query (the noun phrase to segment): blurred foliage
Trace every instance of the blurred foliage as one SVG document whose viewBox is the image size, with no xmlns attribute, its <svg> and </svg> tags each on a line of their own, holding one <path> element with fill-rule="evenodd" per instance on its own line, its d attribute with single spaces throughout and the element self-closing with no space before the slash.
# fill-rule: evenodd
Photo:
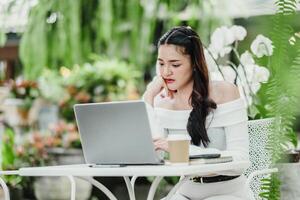
<svg viewBox="0 0 300 200">
<path fill-rule="evenodd" d="M 292 142 L 295 146 L 295 134 L 293 130 L 293 124 L 299 103 L 300 97 L 299 91 L 300 79 L 300 35 L 296 36 L 294 44 L 290 42 L 290 38 L 298 34 L 291 26 L 289 22 L 297 16 L 295 12 L 297 1 L 295 0 L 281 0 L 276 3 L 278 9 L 277 13 L 274 17 L 272 37 L 274 48 L 274 53 L 270 60 L 271 64 L 271 78 L 267 86 L 266 92 L 267 94 L 269 117 L 275 117 L 278 123 L 276 123 L 275 132 L 271 141 L 270 147 L 273 157 L 273 162 L 275 163 L 280 159 L 280 155 L 287 146 L 287 143 Z M 295 53 L 288 53 L 293 52 Z"/>
<path fill-rule="evenodd" d="M 59 105 L 62 118 L 68 121 L 74 121 L 73 105 L 77 103 L 88 103 L 108 101 L 131 100 L 140 98 L 137 87 L 141 76 L 141 73 L 136 70 L 133 66 L 127 64 L 126 62 L 115 59 L 110 59 L 96 56 L 93 62 L 80 65 L 76 65 L 71 69 L 64 67 L 60 68 L 59 72 L 46 70 L 42 74 L 38 80 L 39 86 L 42 96 Z"/>
<path fill-rule="evenodd" d="M 6 86 L 9 88 L 9 98 L 14 98 L 22 100 L 21 105 L 20 103 L 19 109 L 21 109 L 25 111 L 29 111 L 32 106 L 35 99 L 40 96 L 40 92 L 36 81 L 30 81 L 18 79 L 16 81 L 14 80 L 10 80 L 3 85 Z"/>
<path fill-rule="evenodd" d="M 31 141 L 22 141 L 25 143 L 17 145 L 15 141 L 16 133 L 13 128 L 4 123 L 5 129 L 1 139 L 3 141 L 1 147 L 1 154 L 2 159 L 1 166 L 1 170 L 17 170 L 22 167 L 40 166 L 45 164 L 49 161 L 49 157 L 46 153 L 46 149 L 41 147 L 41 143 L 40 136 L 36 135 Z M 14 188 L 25 189 L 25 191 L 30 192 L 27 190 L 32 190 L 32 183 L 33 177 L 24 177 L 17 175 L 8 175 L 3 177 L 10 188 Z M 46 143 L 49 143 L 48 139 Z"/>
<path fill-rule="evenodd" d="M 2 32 L 0 28 L 0 47 L 4 46 L 4 44 L 5 44 L 7 39 L 6 34 L 3 30 Z"/>
<path fill-rule="evenodd" d="M 300 36 L 292 27 L 290 22 L 293 22 L 297 17 L 296 12 L 297 4 L 297 0 L 276 0 L 277 11 L 272 20 L 272 24 L 273 30 L 271 36 L 274 47 L 274 52 L 270 60 L 271 72 L 271 76 L 270 80 L 267 84 L 265 89 L 266 93 L 267 104 L 265 106 L 268 117 L 274 117 L 275 121 L 272 134 L 269 137 L 269 141 L 267 147 L 272 157 L 272 164 L 275 165 L 284 156 L 286 151 L 291 143 L 296 147 L 297 145 L 297 137 L 293 129 L 293 123 L 295 120 L 296 111 L 300 101 L 299 91 L 300 79 Z M 275 200 L 280 199 L 280 183 L 278 174 L 274 174 L 268 179 L 262 180 L 263 186 L 262 198 L 270 200 Z M 291 37 L 294 37 L 294 42 L 291 42 Z"/>
<path fill-rule="evenodd" d="M 15 149 L 15 143 L 14 132 L 12 128 L 8 127 L 6 127 L 2 138 L 0 139 L 3 141 L 1 147 L 1 155 L 2 159 L 1 168 L 3 170 L 14 170 L 18 168 L 18 162 Z M 4 179 L 7 184 L 11 187 L 20 187 L 19 183 L 20 184 L 22 180 L 22 177 L 17 175 L 7 175 L 9 176 L 4 176 Z"/>
<path fill-rule="evenodd" d="M 62 147 L 67 149 L 70 148 L 74 148 L 81 149 L 81 145 L 80 138 L 77 127 L 75 123 L 76 122 L 66 123 L 63 119 L 58 122 L 50 125 L 49 129 L 50 133 L 50 135 L 43 138 L 45 144 L 43 146 L 47 147 L 48 148 L 53 148 Z"/>
<path fill-rule="evenodd" d="M 58 71 L 54 70 L 44 69 L 41 74 L 38 78 L 37 80 L 39 89 L 40 91 L 41 97 L 52 103 L 57 104 L 65 94 L 65 89 L 63 86 L 63 81 L 64 81 L 61 74 Z"/>
<path fill-rule="evenodd" d="M 40 0 L 38 4 L 31 9 L 28 25 L 22 37 L 20 49 L 21 60 L 24 65 L 26 79 L 36 79 L 41 73 L 44 67 L 51 69 L 58 69 L 62 66 L 70 67 L 76 64 L 80 65 L 87 62 L 91 53 L 102 54 L 112 57 L 123 59 L 131 63 L 138 69 L 143 70 L 147 68 L 152 68 L 154 60 L 153 53 L 156 50 L 154 44 L 162 32 L 173 26 L 183 24 L 192 26 L 195 29 L 203 36 L 203 40 L 207 42 L 211 30 L 222 24 L 230 23 L 229 17 L 221 16 L 214 11 L 214 5 L 213 0 L 204 1 L 196 0 L 172 1 L 168 0 L 153 0 L 149 1 L 141 0 L 134 0 L 122 1 L 116 0 L 108 1 L 92 0 L 88 1 L 80 0 L 75 1 L 71 0 L 66 0 L 62 1 L 56 0 L 50 1 L 44 0 Z"/>
<path fill-rule="evenodd" d="M 261 16 L 256 16 L 245 19 L 239 18 L 241 19 L 235 19 L 234 23 L 240 25 L 246 26 L 248 31 L 247 36 L 244 43 L 239 44 L 238 49 L 239 52 L 243 52 L 249 48 L 251 41 L 255 38 L 257 34 L 262 34 L 270 38 L 272 37 L 272 33 L 274 28 L 273 26 L 274 22 L 274 15 L 265 15 Z M 264 118 L 268 117 L 269 109 L 268 111 L 269 106 L 268 93 L 267 95 L 268 84 L 263 84 L 261 88 L 257 94 L 259 102 L 254 102 L 255 106 L 258 110 L 258 114 L 253 118 L 257 119 Z M 289 19 L 288 24 L 292 29 L 299 32 L 300 30 L 300 23 L 299 25 L 300 12 L 296 12 L 293 17 Z M 264 57 L 257 59 L 256 57 L 255 61 L 258 65 L 267 67 L 271 65 L 270 61 L 268 57 Z M 291 45 L 286 53 L 286 57 L 292 58 L 296 56 L 297 52 L 297 46 Z M 268 69 L 271 70 L 273 69 Z"/>
<path fill-rule="evenodd" d="M 249 48 L 250 43 L 258 33 L 265 35 L 273 40 L 274 52 L 270 60 L 266 56 L 255 60 L 259 65 L 266 66 L 270 66 L 271 75 L 269 83 L 263 85 L 257 95 L 260 102 L 255 102 L 260 113 L 255 118 L 275 117 L 276 121 L 273 134 L 270 136 L 268 148 L 272 154 L 273 164 L 277 163 L 284 154 L 290 143 L 295 147 L 297 146 L 297 136 L 292 128 L 295 121 L 295 115 L 299 114 L 299 110 L 296 105 L 299 105 L 300 83 L 300 36 L 299 38 L 300 26 L 299 21 L 300 13 L 296 11 L 296 7 L 297 1 L 293 0 L 281 0 L 276 1 L 277 11 L 276 15 L 262 16 L 258 16 L 247 19 L 236 19 L 234 23 L 247 26 L 248 34 L 247 41 L 239 46 L 239 52 Z M 262 192 L 261 197 L 265 199 L 280 199 L 280 183 L 277 173 L 268 178 L 262 180 Z M 291 38 L 296 39 L 291 44 Z"/>
</svg>

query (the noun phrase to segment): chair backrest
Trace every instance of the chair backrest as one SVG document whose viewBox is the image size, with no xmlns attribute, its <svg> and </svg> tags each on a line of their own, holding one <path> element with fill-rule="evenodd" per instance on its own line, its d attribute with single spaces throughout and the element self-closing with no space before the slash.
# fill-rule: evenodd
<svg viewBox="0 0 300 200">
<path fill-rule="evenodd" d="M 248 178 L 248 175 L 254 171 L 258 170 L 267 169 L 270 167 L 271 161 L 271 156 L 266 149 L 266 146 L 268 142 L 268 137 L 272 130 L 272 124 L 274 123 L 274 119 L 272 118 L 268 118 L 266 119 L 254 120 L 250 120 L 248 123 L 248 128 L 250 144 L 249 150 L 250 156 L 251 166 L 246 170 L 245 174 Z M 256 200 L 257 199 L 261 199 L 259 196 L 261 184 L 261 178 L 263 178 L 267 176 L 265 175 L 255 177 L 252 182 L 251 180 L 250 186 L 254 194 Z"/>
</svg>

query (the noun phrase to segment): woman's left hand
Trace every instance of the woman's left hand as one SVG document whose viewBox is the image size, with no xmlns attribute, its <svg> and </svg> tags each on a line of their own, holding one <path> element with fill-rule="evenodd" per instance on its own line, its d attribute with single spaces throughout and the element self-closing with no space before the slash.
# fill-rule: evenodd
<svg viewBox="0 0 300 200">
<path fill-rule="evenodd" d="M 153 139 L 153 143 L 154 143 L 155 150 L 161 150 L 169 152 L 167 151 L 169 151 L 168 147 L 168 143 L 167 139 L 163 138 L 155 138 L 157 139 Z"/>
</svg>

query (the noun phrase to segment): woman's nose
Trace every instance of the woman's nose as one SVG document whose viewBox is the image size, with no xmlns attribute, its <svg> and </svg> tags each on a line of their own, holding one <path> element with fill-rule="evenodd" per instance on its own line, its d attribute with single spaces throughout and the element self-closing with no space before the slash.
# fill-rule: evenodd
<svg viewBox="0 0 300 200">
<path fill-rule="evenodd" d="M 166 66 L 166 68 L 165 66 L 163 71 L 164 75 L 170 75 L 172 73 L 170 67 Z"/>
</svg>

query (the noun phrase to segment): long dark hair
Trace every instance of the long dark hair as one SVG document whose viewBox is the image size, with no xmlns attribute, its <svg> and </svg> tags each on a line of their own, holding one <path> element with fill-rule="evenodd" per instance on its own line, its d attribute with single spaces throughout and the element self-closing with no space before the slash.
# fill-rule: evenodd
<svg viewBox="0 0 300 200">
<path fill-rule="evenodd" d="M 208 70 L 205 59 L 203 49 L 202 43 L 197 33 L 189 27 L 181 26 L 179 27 L 175 27 L 170 30 L 161 37 L 158 43 L 158 46 L 165 44 L 171 44 L 183 47 L 183 53 L 190 56 L 193 72 L 193 90 L 189 100 L 191 104 L 192 108 L 188 121 L 187 126 L 187 130 L 192 139 L 192 144 L 196 145 L 200 145 L 202 143 L 206 148 L 210 141 L 206 129 L 206 118 L 209 113 L 212 109 L 216 109 L 217 106 L 215 102 L 209 98 L 209 79 Z"/>
</svg>

